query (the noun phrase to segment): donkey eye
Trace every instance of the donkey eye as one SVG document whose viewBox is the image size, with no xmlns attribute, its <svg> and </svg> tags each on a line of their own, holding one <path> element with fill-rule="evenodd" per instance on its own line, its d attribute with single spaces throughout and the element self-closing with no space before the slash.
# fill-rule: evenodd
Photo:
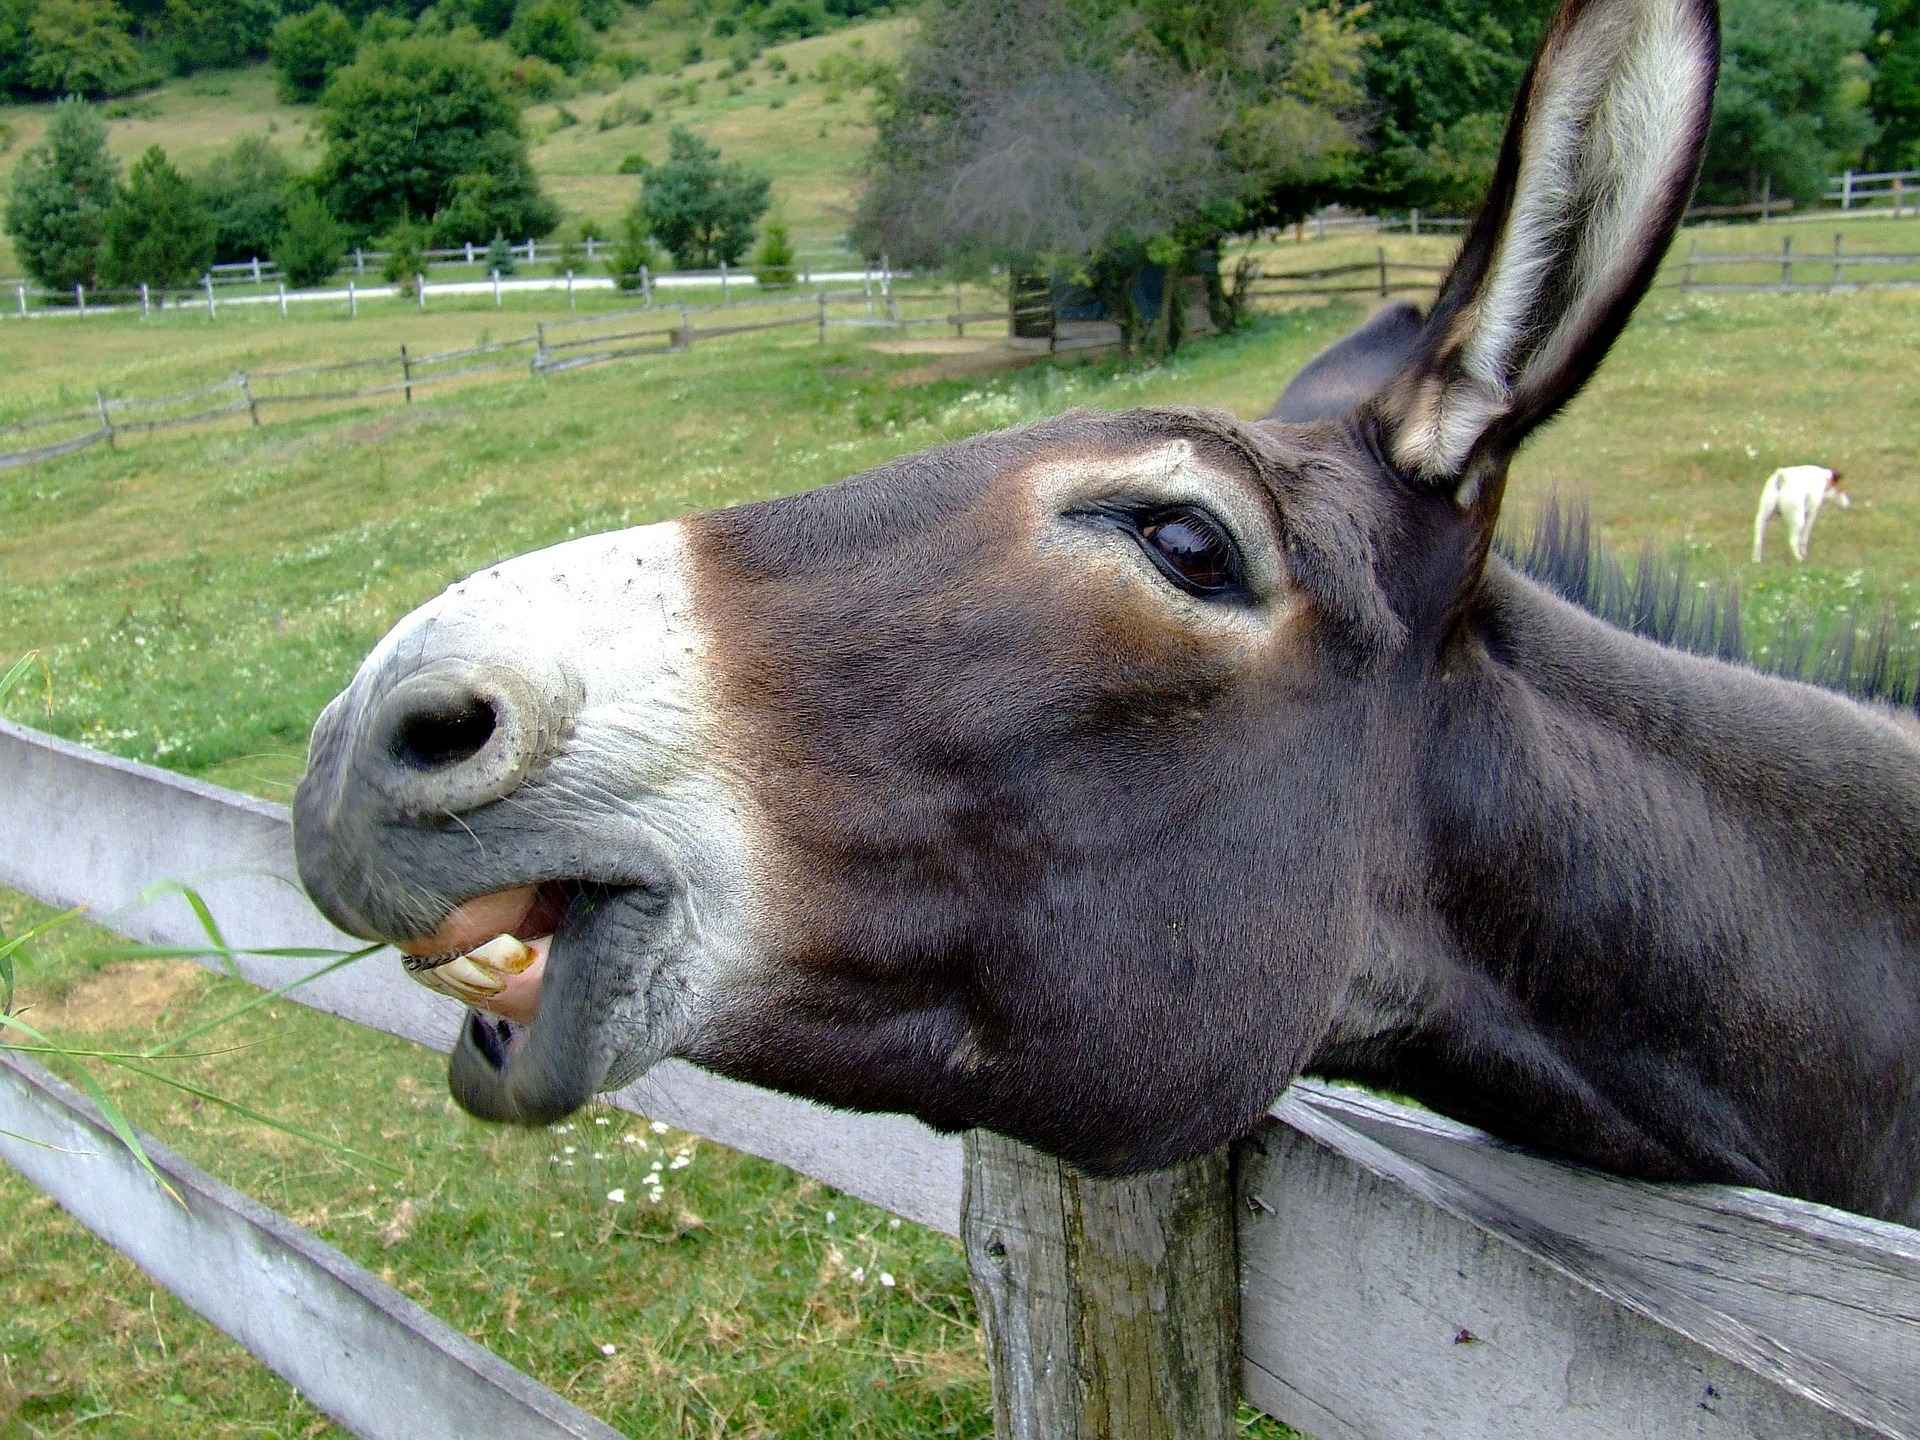
<svg viewBox="0 0 1920 1440">
<path fill-rule="evenodd" d="M 1206 513 L 1188 506 L 1148 514 L 1140 518 L 1138 531 L 1142 545 L 1161 570 L 1180 587 L 1200 597 L 1213 597 L 1241 588 L 1241 567 L 1236 547 L 1222 526 Z"/>
</svg>

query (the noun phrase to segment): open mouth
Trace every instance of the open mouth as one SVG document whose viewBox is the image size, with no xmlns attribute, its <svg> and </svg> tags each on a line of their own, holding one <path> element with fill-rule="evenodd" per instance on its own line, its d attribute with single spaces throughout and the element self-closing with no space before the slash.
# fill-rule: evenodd
<svg viewBox="0 0 1920 1440">
<path fill-rule="evenodd" d="M 569 901 L 568 887 L 552 882 L 489 893 L 462 902 L 433 933 L 396 943 L 408 974 L 424 986 L 510 1023 L 499 1028 L 502 1045 L 510 1044 L 511 1025 L 529 1026 L 537 1013 L 545 962 Z"/>
</svg>

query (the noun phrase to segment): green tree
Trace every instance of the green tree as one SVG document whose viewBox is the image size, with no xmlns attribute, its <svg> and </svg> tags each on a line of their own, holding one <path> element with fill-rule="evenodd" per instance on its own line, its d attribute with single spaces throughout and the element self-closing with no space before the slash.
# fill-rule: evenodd
<svg viewBox="0 0 1920 1440">
<path fill-rule="evenodd" d="M 1875 67 L 1869 101 L 1870 116 L 1880 128 L 1880 135 L 1869 153 L 1869 163 L 1875 170 L 1900 170 L 1920 168 L 1920 0 L 1882 0 L 1877 21 L 1877 31 L 1868 53 Z"/>
<path fill-rule="evenodd" d="M 504 277 L 513 275 L 517 270 L 517 261 L 510 243 L 503 233 L 496 231 L 486 250 L 484 263 L 489 274 L 497 274 Z"/>
<path fill-rule="evenodd" d="M 683 127 L 672 128 L 667 161 L 651 170 L 643 180 L 642 202 L 651 234 L 669 249 L 682 268 L 707 268 L 719 263 L 736 264 L 752 242 L 754 228 L 770 206 L 770 178 L 751 172 L 737 162 L 722 162 L 719 150 Z"/>
<path fill-rule="evenodd" d="M 1857 163 L 1874 133 L 1866 102 L 1869 77 L 1862 52 L 1873 38 L 1873 16 L 1865 7 L 1831 0 L 1728 0 L 1723 10 L 1723 57 L 1713 125 L 1700 185 L 1703 200 L 1735 204 L 1759 199 L 1766 187 L 1807 204 L 1825 194 L 1829 175 Z"/>
<path fill-rule="evenodd" d="M 576 72 L 593 59 L 597 47 L 583 22 L 576 0 L 522 0 L 506 35 L 507 45 L 518 55 L 544 59 L 570 73 Z"/>
<path fill-rule="evenodd" d="M 288 208 L 284 226 L 271 249 L 272 259 L 289 285 L 297 289 L 322 285 L 338 271 L 347 249 L 345 232 L 317 196 L 304 189 Z"/>
<path fill-rule="evenodd" d="M 608 270 L 621 290 L 640 290 L 642 283 L 641 272 L 658 270 L 658 259 L 651 237 L 644 201 L 637 199 L 622 218 L 618 241 L 606 261 Z"/>
<path fill-rule="evenodd" d="M 358 43 L 350 20 L 332 4 L 322 4 L 304 13 L 287 15 L 273 27 L 268 52 L 277 74 L 276 90 L 282 100 L 290 102 L 313 101 L 321 94 L 332 75 L 353 61 Z"/>
<path fill-rule="evenodd" d="M 753 256 L 754 275 L 758 286 L 772 288 L 793 286 L 795 279 L 795 253 L 788 226 L 782 220 L 776 219 L 768 222 L 763 231 L 761 242 Z"/>
<path fill-rule="evenodd" d="M 531 167 L 503 166 L 499 172 L 481 172 L 457 176 L 447 205 L 434 216 L 431 233 L 434 244 L 450 247 L 502 232 L 516 239 L 544 236 L 558 225 L 558 208 L 539 191 Z"/>
<path fill-rule="evenodd" d="M 325 144 L 317 181 L 333 212 L 357 235 L 385 229 L 407 215 L 434 216 L 458 201 L 476 209 L 484 190 L 490 210 L 486 226 L 464 238 L 490 234 L 497 228 L 516 235 L 544 235 L 558 223 L 558 211 L 540 192 L 515 107 L 490 56 L 477 45 L 450 38 L 415 37 L 363 48 L 354 62 L 336 74 L 318 105 Z"/>
<path fill-rule="evenodd" d="M 415 294 L 417 280 L 425 271 L 424 251 L 426 238 L 420 227 L 405 217 L 379 241 L 379 247 L 386 253 L 382 268 L 383 278 L 393 284 L 403 297 Z"/>
<path fill-rule="evenodd" d="M 42 143 L 24 153 L 13 171 L 4 222 L 22 264 L 37 283 L 52 290 L 68 291 L 77 283 L 91 285 L 95 278 L 102 241 L 117 189 L 117 170 L 106 149 L 106 127 L 93 106 L 75 97 L 58 103 Z"/>
<path fill-rule="evenodd" d="M 126 15 L 108 0 L 37 0 L 28 23 L 29 54 L 25 66 L 27 82 L 41 94 L 97 97 L 118 94 L 138 87 L 150 74 L 128 33 Z"/>
<path fill-rule="evenodd" d="M 181 75 L 204 69 L 234 67 L 266 55 L 269 37 L 280 11 L 276 0 L 167 0 L 164 24 L 166 48 L 174 71 Z"/>
<path fill-rule="evenodd" d="M 173 289 L 201 276 L 214 257 L 215 227 L 197 190 L 171 162 L 161 147 L 154 145 L 136 161 L 106 220 L 99 275 L 107 284 L 129 286 L 146 283 Z"/>
<path fill-rule="evenodd" d="M 1355 165 L 1344 195 L 1357 203 L 1379 207 L 1423 206 L 1463 212 L 1478 204 L 1489 183 L 1510 106 L 1552 8 L 1532 0 L 1373 0 L 1360 22 L 1372 40 L 1364 61 L 1364 85 L 1375 111 L 1373 146 Z"/>
<path fill-rule="evenodd" d="M 263 135 L 242 136 L 215 156 L 197 178 L 197 187 L 214 225 L 216 260 L 237 261 L 267 255 L 275 246 L 288 223 L 294 178 L 287 160 Z"/>
</svg>

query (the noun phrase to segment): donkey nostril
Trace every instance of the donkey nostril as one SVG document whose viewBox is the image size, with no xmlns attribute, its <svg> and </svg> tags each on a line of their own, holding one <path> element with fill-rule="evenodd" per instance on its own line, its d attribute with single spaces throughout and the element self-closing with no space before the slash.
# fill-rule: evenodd
<svg viewBox="0 0 1920 1440">
<path fill-rule="evenodd" d="M 470 760 L 482 750 L 497 728 L 498 718 L 492 705 L 479 697 L 470 695 L 460 698 L 449 697 L 405 714 L 393 730 L 389 749 L 395 761 L 415 770 L 438 770 Z"/>
</svg>

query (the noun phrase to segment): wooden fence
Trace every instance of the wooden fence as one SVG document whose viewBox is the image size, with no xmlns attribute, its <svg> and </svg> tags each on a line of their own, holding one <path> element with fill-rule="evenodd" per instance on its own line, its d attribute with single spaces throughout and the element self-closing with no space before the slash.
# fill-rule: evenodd
<svg viewBox="0 0 1920 1440">
<path fill-rule="evenodd" d="M 1792 235 L 1783 237 L 1778 252 L 1702 252 L 1697 239 L 1691 241 L 1685 258 L 1670 255 L 1662 283 L 1666 287 L 1705 293 L 1849 293 L 1867 289 L 1910 288 L 1920 284 L 1920 253 L 1894 253 L 1846 249 L 1846 236 L 1835 232 L 1830 251 L 1796 249 Z M 1701 274 L 1763 266 L 1769 272 L 1766 279 L 1703 279 Z M 1820 278 L 1813 280 L 1796 279 L 1797 270 L 1810 266 Z"/>
<path fill-rule="evenodd" d="M 1520 1151 L 1453 1122 L 1354 1092 L 1296 1083 L 1253 1139 L 1199 1167 L 1211 1180 L 1091 1182 L 992 1136 L 962 1144 L 900 1117 L 839 1114 L 669 1062 L 610 1101 L 777 1162 L 966 1241 L 992 1344 L 1000 1435 L 1227 1436 L 1232 1392 L 1321 1440 L 1511 1437 L 1888 1437 L 1920 1439 L 1920 1232 L 1750 1190 L 1628 1182 Z M 329 1248 L 155 1147 L 168 1173 L 191 1197 L 184 1212 L 131 1169 L 85 1103 L 13 1056 L 0 1074 L 0 1127 L 86 1153 L 54 1155 L 0 1135 L 0 1153 L 358 1435 L 609 1433 L 456 1335 Z M 230 933 L 289 945 L 346 946 L 297 893 L 286 810 L 0 722 L 0 789 L 16 840 L 0 844 L 0 883 L 58 905 L 89 904 L 100 921 L 147 942 L 193 945 L 202 934 L 188 909 L 136 902 L 163 878 L 198 886 Z M 444 1051 L 461 1013 L 384 964 L 363 963 L 318 979 L 286 998 Z M 1107 1380 L 1135 1395 L 1172 1394 L 1184 1420 L 1096 1427 L 1086 1406 Z M 1166 1300 L 1217 1265 L 1229 1280 L 1210 1324 Z M 283 964 L 248 958 L 241 971 L 257 985 L 285 984 Z M 1113 1276 L 1136 1282 L 1130 1306 L 1100 1307 Z M 364 1401 L 414 1392 L 428 1409 Z"/>
<path fill-rule="evenodd" d="M 1005 312 L 966 311 L 958 288 L 951 294 L 952 311 L 916 316 L 902 314 L 901 303 L 946 302 L 944 292 L 894 292 L 890 277 L 877 289 L 819 290 L 810 298 L 776 294 L 727 306 L 728 316 L 758 308 L 809 306 L 808 314 L 761 321 L 707 323 L 714 310 L 652 305 L 539 324 L 531 335 L 441 352 L 417 352 L 404 345 L 377 355 L 318 365 L 244 371 L 192 391 L 160 396 L 110 397 L 97 390 L 93 407 L 0 424 L 0 446 L 17 443 L 15 438 L 51 431 L 60 437 L 29 447 L 0 451 L 0 470 L 45 462 L 102 444 L 114 448 L 121 437 L 245 417 L 257 428 L 274 407 L 355 401 L 396 395 L 410 405 L 419 389 L 482 376 L 554 375 L 614 360 L 691 350 L 697 342 L 745 334 L 811 326 L 823 344 L 834 327 L 904 331 L 917 326 L 950 327 L 961 337 L 967 324 L 1006 319 Z M 833 313 L 835 308 L 864 307 L 864 314 Z"/>
</svg>

